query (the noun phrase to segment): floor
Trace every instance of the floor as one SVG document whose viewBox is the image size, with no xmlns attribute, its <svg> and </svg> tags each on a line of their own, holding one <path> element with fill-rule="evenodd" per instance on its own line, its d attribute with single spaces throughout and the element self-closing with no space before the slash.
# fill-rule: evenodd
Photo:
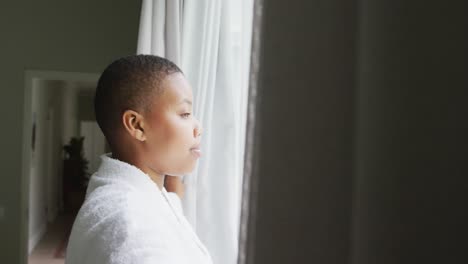
<svg viewBox="0 0 468 264">
<path fill-rule="evenodd" d="M 74 219 L 74 215 L 70 214 L 68 215 L 62 215 L 58 216 L 54 223 L 48 225 L 46 234 L 44 236 L 34 249 L 32 253 L 30 254 L 28 262 L 30 264 L 64 264 L 64 259 L 67 240 Z"/>
</svg>

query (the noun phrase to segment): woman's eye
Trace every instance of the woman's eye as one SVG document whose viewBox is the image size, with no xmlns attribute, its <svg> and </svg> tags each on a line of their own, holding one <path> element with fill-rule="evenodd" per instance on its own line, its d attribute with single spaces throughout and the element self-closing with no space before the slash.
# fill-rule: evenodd
<svg viewBox="0 0 468 264">
<path fill-rule="evenodd" d="M 190 113 L 185 113 L 181 115 L 183 118 L 188 118 L 190 115 Z"/>
</svg>

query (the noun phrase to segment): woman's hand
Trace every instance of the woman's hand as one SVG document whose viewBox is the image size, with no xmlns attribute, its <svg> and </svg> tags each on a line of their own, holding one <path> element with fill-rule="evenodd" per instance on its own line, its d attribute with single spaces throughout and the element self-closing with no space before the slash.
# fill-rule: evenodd
<svg viewBox="0 0 468 264">
<path fill-rule="evenodd" d="M 164 186 L 168 192 L 173 192 L 177 194 L 182 201 L 183 195 L 184 197 L 185 188 L 184 184 L 182 181 L 181 177 L 166 175 L 164 181 Z"/>
</svg>

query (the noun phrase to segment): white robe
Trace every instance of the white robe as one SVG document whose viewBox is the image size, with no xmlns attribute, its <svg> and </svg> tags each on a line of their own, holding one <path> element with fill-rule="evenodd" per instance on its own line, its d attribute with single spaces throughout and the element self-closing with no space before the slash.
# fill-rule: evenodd
<svg viewBox="0 0 468 264">
<path fill-rule="evenodd" d="M 86 199 L 78 214 L 73 226 L 66 252 L 66 264 L 195 264 L 211 264 L 212 260 L 207 250 L 195 233 L 183 214 L 181 202 L 176 193 L 168 193 L 165 188 L 161 191 L 148 175 L 132 165 L 111 158 L 107 155 L 102 155 L 100 167 L 96 173 L 92 175 L 88 186 Z"/>
</svg>

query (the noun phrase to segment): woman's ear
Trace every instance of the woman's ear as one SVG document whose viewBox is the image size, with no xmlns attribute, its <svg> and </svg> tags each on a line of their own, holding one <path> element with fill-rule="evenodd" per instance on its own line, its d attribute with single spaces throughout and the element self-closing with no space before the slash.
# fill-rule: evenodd
<svg viewBox="0 0 468 264">
<path fill-rule="evenodd" d="M 131 110 L 126 110 L 122 116 L 123 126 L 124 124 L 125 131 L 131 135 L 131 136 L 139 141 L 145 141 L 146 137 L 144 129 L 144 119 L 142 115 L 135 111 Z"/>
</svg>

